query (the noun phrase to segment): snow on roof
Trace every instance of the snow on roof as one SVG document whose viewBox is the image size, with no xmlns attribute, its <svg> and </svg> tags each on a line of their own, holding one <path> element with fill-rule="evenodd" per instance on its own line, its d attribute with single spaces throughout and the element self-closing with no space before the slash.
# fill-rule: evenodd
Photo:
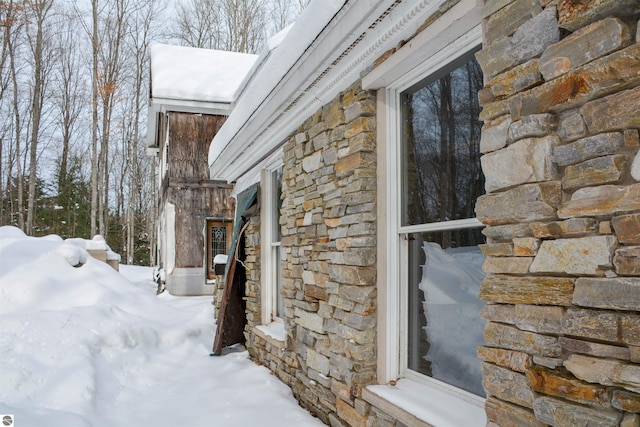
<svg viewBox="0 0 640 427">
<path fill-rule="evenodd" d="M 179 100 L 226 103 L 231 103 L 235 101 L 235 95 L 258 56 L 256 55 L 154 43 L 151 47 L 151 54 L 152 98 L 161 98 Z"/>
<path fill-rule="evenodd" d="M 232 113 L 227 120 L 210 145 L 208 160 L 210 166 L 214 162 L 237 133 L 247 122 L 282 79 L 303 54 L 336 13 L 341 9 L 346 0 L 325 0 L 312 2 L 308 5 L 296 22 L 271 38 L 268 45 L 262 53 L 260 61 L 265 61 L 255 71 L 256 75 L 247 82 Z"/>
</svg>

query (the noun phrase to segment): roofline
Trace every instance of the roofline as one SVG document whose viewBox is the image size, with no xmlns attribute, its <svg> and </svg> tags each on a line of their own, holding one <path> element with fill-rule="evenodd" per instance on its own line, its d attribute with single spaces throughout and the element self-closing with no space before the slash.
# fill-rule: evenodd
<svg viewBox="0 0 640 427">
<path fill-rule="evenodd" d="M 258 75 L 250 82 L 237 102 L 238 107 L 243 104 L 253 107 L 240 109 L 241 116 L 232 114 L 212 141 L 209 153 L 210 175 L 212 179 L 222 179 L 232 182 L 242 175 L 290 136 L 306 119 L 369 71 L 374 60 L 390 49 L 396 47 L 403 38 L 414 34 L 427 18 L 435 13 L 445 0 L 432 0 L 408 1 L 383 0 L 369 1 L 347 0 L 326 22 L 318 23 L 322 26 L 313 40 L 301 49 L 279 81 L 258 99 L 250 84 L 260 80 L 260 73 L 268 71 L 279 58 L 279 48 L 287 49 L 291 38 L 298 34 L 294 26 L 289 34 L 258 71 Z M 462 0 L 466 7 L 477 7 L 476 0 Z"/>
</svg>

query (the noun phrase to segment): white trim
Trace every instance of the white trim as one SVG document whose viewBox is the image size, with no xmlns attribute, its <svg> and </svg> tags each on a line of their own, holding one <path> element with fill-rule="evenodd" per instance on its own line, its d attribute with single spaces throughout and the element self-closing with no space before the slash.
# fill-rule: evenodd
<svg viewBox="0 0 640 427">
<path fill-rule="evenodd" d="M 384 164 L 386 198 L 378 198 L 386 203 L 385 261 L 386 265 L 384 294 L 380 295 L 381 301 L 380 327 L 384 327 L 385 338 L 378 343 L 382 346 L 378 352 L 385 352 L 378 367 L 378 381 L 383 384 L 401 377 L 418 387 L 423 387 L 429 394 L 440 395 L 446 400 L 460 401 L 460 408 L 470 404 L 473 408 L 480 408 L 471 425 L 485 426 L 486 420 L 482 408 L 484 399 L 457 388 L 407 369 L 406 365 L 407 333 L 407 322 L 405 318 L 408 287 L 406 282 L 408 263 L 402 262 L 408 251 L 408 243 L 401 237 L 409 233 L 480 227 L 481 223 L 474 218 L 427 224 L 402 226 L 401 181 L 397 172 L 401 169 L 400 146 L 401 136 L 400 93 L 440 69 L 446 64 L 469 52 L 481 43 L 480 10 L 475 0 L 463 0 L 457 5 L 363 78 L 363 88 L 384 88 L 386 107 L 384 115 L 378 112 L 378 119 L 384 118 L 385 136 L 378 144 L 385 144 L 384 160 L 379 157 L 379 167 Z M 435 425 L 451 425 L 435 419 L 432 414 L 420 418 Z M 409 408 L 403 408 L 411 414 L 418 415 Z M 441 48 L 444 39 L 447 39 L 445 46 Z"/>
</svg>

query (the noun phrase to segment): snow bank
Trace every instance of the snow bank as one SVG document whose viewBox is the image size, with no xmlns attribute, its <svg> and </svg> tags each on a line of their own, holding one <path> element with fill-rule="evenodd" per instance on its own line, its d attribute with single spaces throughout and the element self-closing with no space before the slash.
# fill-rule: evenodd
<svg viewBox="0 0 640 427">
<path fill-rule="evenodd" d="M 13 227 L 0 227 L 0 413 L 14 415 L 17 426 L 201 426 L 295 425 L 306 426 L 322 425 L 298 406 L 290 391 L 264 368 L 251 363 L 243 348 L 222 357 L 209 357 L 214 335 L 213 308 L 209 297 L 180 298 L 167 295 L 156 297 L 151 268 L 123 266 L 122 274 L 87 255 L 85 249 L 53 237 L 39 238 L 29 237 Z M 75 259 L 87 257 L 80 267 L 74 267 Z"/>
</svg>

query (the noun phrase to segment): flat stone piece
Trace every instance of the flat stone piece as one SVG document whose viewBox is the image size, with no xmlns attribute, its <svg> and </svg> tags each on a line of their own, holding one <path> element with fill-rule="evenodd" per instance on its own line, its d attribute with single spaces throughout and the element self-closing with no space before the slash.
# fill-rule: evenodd
<svg viewBox="0 0 640 427">
<path fill-rule="evenodd" d="M 514 121 L 531 114 L 560 111 L 580 106 L 585 103 L 580 109 L 591 134 L 639 126 L 640 118 L 637 114 L 639 101 L 635 92 L 640 90 L 639 88 L 623 91 L 602 99 L 592 100 L 635 86 L 640 79 L 640 44 L 636 44 L 575 69 L 555 79 L 521 93 L 509 99 L 509 111 Z M 605 114 L 611 117 L 599 117 L 598 114 Z"/>
<path fill-rule="evenodd" d="M 611 402 L 613 407 L 627 412 L 631 412 L 640 413 L 640 395 L 620 390 L 614 390 Z"/>
<path fill-rule="evenodd" d="M 616 273 L 622 276 L 640 276 L 640 246 L 634 246 L 632 247 L 625 247 L 617 250 L 614 257 L 614 264 Z M 640 304 L 638 302 L 636 310 L 640 310 Z M 639 282 L 640 280 L 634 279 Z"/>
<path fill-rule="evenodd" d="M 480 142 L 480 153 L 486 153 L 497 150 L 506 146 L 507 144 L 507 134 L 511 121 L 510 116 L 506 115 L 488 123 L 483 126 Z"/>
<path fill-rule="evenodd" d="M 628 186 L 606 185 L 584 188 L 578 190 L 573 193 L 571 200 L 558 209 L 558 216 L 562 218 L 585 216 L 603 216 L 640 210 L 640 183 Z"/>
<path fill-rule="evenodd" d="M 640 109 L 640 87 L 622 91 L 587 103 L 579 108 L 590 133 L 597 133 L 640 127 L 640 117 L 637 113 Z M 622 57 L 620 61 L 611 61 L 611 67 L 627 67 L 627 70 L 621 70 L 620 76 L 610 76 L 624 83 L 629 81 L 637 82 L 640 74 L 640 43 L 620 52 L 621 56 L 630 53 L 629 57 Z M 611 81 L 612 89 L 616 85 L 615 81 Z M 629 59 L 635 62 L 624 64 Z M 639 46 L 633 51 L 634 46 Z"/>
<path fill-rule="evenodd" d="M 499 39 L 512 34 L 524 23 L 542 11 L 542 9 L 538 0 L 516 0 L 497 11 L 486 19 L 485 33 L 486 41 L 488 45 Z"/>
<path fill-rule="evenodd" d="M 520 238 L 513 238 L 513 252 L 515 256 L 532 257 L 536 255 L 538 250 L 540 246 L 540 239 L 531 237 L 524 237 Z"/>
<path fill-rule="evenodd" d="M 535 237 L 540 238 L 577 236 L 586 234 L 590 234 L 598 230 L 598 224 L 596 220 L 589 218 L 571 218 L 564 221 L 556 221 L 545 223 L 533 223 L 529 225 Z"/>
<path fill-rule="evenodd" d="M 633 214 L 616 216 L 612 220 L 612 225 L 620 242 L 624 244 L 640 244 L 640 213 Z"/>
<path fill-rule="evenodd" d="M 511 142 L 525 138 L 546 136 L 557 129 L 557 118 L 555 114 L 545 113 L 535 114 L 523 117 L 521 120 L 514 122 L 510 125 L 508 135 L 508 141 Z"/>
<path fill-rule="evenodd" d="M 482 383 L 484 388 L 488 394 L 509 402 L 517 404 L 525 407 L 532 408 L 535 396 L 525 375 L 513 371 L 502 367 L 486 363 L 482 363 Z"/>
<path fill-rule="evenodd" d="M 560 166 L 568 166 L 601 156 L 617 154 L 624 144 L 623 134 L 619 132 L 611 132 L 609 133 L 604 133 L 580 139 L 572 143 L 563 145 L 559 145 L 554 148 L 553 157 L 553 161 Z"/>
<path fill-rule="evenodd" d="M 499 427 L 520 427 L 524 426 L 537 427 L 545 427 L 545 424 L 537 420 L 533 412 L 520 406 L 508 403 L 490 396 L 486 401 L 485 408 L 488 420 L 495 422 Z"/>
<path fill-rule="evenodd" d="M 617 427 L 622 418 L 622 414 L 616 411 L 609 411 L 586 407 L 579 404 L 574 404 L 554 398 L 545 396 L 537 398 L 534 402 L 534 411 L 536 418 L 544 423 L 555 427 L 572 426 Z"/>
<path fill-rule="evenodd" d="M 506 304 L 486 304 L 481 310 L 480 315 L 483 319 L 495 322 L 511 324 L 515 324 L 515 306 Z"/>
<path fill-rule="evenodd" d="M 574 376 L 590 383 L 598 383 L 607 386 L 613 386 L 620 387 L 635 393 L 640 393 L 640 365 L 609 359 L 602 359 L 586 356 L 574 354 L 563 364 Z"/>
<path fill-rule="evenodd" d="M 583 404 L 596 405 L 606 407 L 610 406 L 611 394 L 607 388 L 599 385 L 593 385 L 579 380 L 559 370 L 554 370 L 536 366 L 532 366 L 525 372 L 533 390 L 539 393 L 559 397 Z"/>
<path fill-rule="evenodd" d="M 578 306 L 585 307 L 604 308 L 612 310 L 627 310 L 636 311 L 640 309 L 640 280 L 633 278 L 623 278 L 617 277 L 612 279 L 604 278 L 581 278 L 576 280 L 575 289 L 573 295 L 573 303 Z M 640 257 L 640 250 L 638 254 Z"/>
<path fill-rule="evenodd" d="M 549 357 L 557 357 L 561 355 L 561 349 L 558 343 L 558 339 L 555 337 L 537 334 L 530 332 L 522 331 L 515 327 L 496 323 L 489 323 L 486 327 L 484 333 L 485 344 L 490 347 L 496 347 Z"/>
<path fill-rule="evenodd" d="M 542 75 L 540 74 L 538 66 L 538 57 L 519 65 L 500 74 L 487 83 L 487 88 L 489 88 L 493 97 L 496 98 L 508 97 L 514 94 L 539 84 L 543 81 Z"/>
<path fill-rule="evenodd" d="M 614 155 L 610 156 L 600 157 L 569 166 L 565 169 L 565 173 L 562 179 L 562 185 L 564 190 L 573 190 L 579 188 L 603 184 L 611 184 L 620 182 L 624 172 L 627 161 L 627 157 L 623 155 Z"/>
<path fill-rule="evenodd" d="M 488 226 L 483 229 L 482 232 L 486 237 L 495 241 L 509 241 L 515 238 L 522 237 L 528 237 L 532 236 L 532 232 L 528 224 L 507 224 L 509 225 Z"/>
<path fill-rule="evenodd" d="M 580 275 L 602 275 L 601 266 L 612 266 L 611 261 L 617 242 L 616 236 L 595 236 L 581 238 L 549 240 L 543 242 L 530 268 L 530 272 L 551 273 L 562 273 Z"/>
<path fill-rule="evenodd" d="M 562 322 L 562 328 L 565 335 L 571 335 L 577 337 L 595 339 L 608 342 L 617 342 L 619 337 L 619 316 L 616 312 L 599 311 L 583 309 L 570 308 L 565 313 Z"/>
<path fill-rule="evenodd" d="M 570 31 L 574 31 L 589 24 L 609 15 L 626 16 L 632 15 L 637 6 L 637 0 L 560 0 L 558 3 L 558 15 L 559 26 Z"/>
<path fill-rule="evenodd" d="M 493 273 L 498 274 L 502 273 L 517 274 L 525 274 L 529 271 L 529 267 L 533 260 L 532 258 L 522 257 L 490 257 L 485 260 L 482 268 L 485 273 Z"/>
<path fill-rule="evenodd" d="M 482 244 L 478 245 L 482 252 L 485 257 L 494 256 L 514 256 L 514 249 L 513 244 L 504 242 L 506 243 L 502 243 Z"/>
<path fill-rule="evenodd" d="M 477 218 L 482 222 L 489 225 L 496 225 L 521 222 L 527 222 L 557 219 L 556 208 L 561 200 L 561 190 L 559 182 L 548 182 L 536 184 L 526 184 L 500 193 L 488 194 L 479 197 L 476 204 L 476 210 Z"/>
<path fill-rule="evenodd" d="M 531 356 L 525 353 L 511 350 L 479 346 L 477 350 L 478 357 L 483 360 L 521 373 L 525 373 L 528 367 L 531 366 Z"/>
<path fill-rule="evenodd" d="M 565 309 L 559 306 L 550 306 L 523 304 L 518 304 L 515 308 L 515 323 L 518 328 L 522 330 L 539 333 L 557 334 L 561 333 L 562 327 L 562 321 Z"/>
<path fill-rule="evenodd" d="M 620 325 L 620 333 L 622 342 L 631 346 L 640 346 L 640 316 L 635 314 L 621 314 L 619 319 Z M 638 349 L 633 350 L 633 347 L 630 347 L 630 354 Z M 637 358 L 631 357 L 629 358 L 633 361 L 638 361 Z"/>
<path fill-rule="evenodd" d="M 534 304 L 570 306 L 573 292 L 574 279 L 565 278 L 543 277 L 518 277 L 502 275 L 488 275 L 483 282 L 480 289 L 479 298 L 485 301 L 506 304 Z"/>
<path fill-rule="evenodd" d="M 571 70 L 625 46 L 630 40 L 630 32 L 626 24 L 616 18 L 607 18 L 581 28 L 559 42 L 548 47 L 543 53 L 540 59 L 540 71 L 547 81 L 557 77 Z"/>
<path fill-rule="evenodd" d="M 587 133 L 586 125 L 581 115 L 577 110 L 571 110 L 560 113 L 558 128 L 558 134 L 562 141 L 573 141 L 579 138 L 585 137 Z"/>
<path fill-rule="evenodd" d="M 560 337 L 559 342 L 562 348 L 573 353 L 579 353 L 598 357 L 613 358 L 624 360 L 630 360 L 630 353 L 627 347 L 623 347 L 604 344 L 564 337 Z"/>
<path fill-rule="evenodd" d="M 545 48 L 559 40 L 559 30 L 557 24 L 555 7 L 549 7 L 521 25 L 511 37 L 503 38 L 480 51 L 475 55 L 488 81 L 498 74 L 507 69 L 527 61 L 541 54 Z"/>
</svg>

